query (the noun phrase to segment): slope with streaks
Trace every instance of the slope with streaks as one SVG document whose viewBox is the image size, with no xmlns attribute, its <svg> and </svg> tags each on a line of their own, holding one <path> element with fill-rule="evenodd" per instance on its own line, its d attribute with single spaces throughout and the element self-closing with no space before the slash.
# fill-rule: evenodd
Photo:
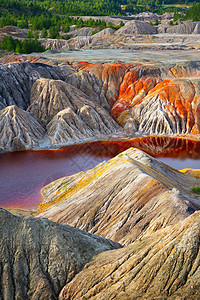
<svg viewBox="0 0 200 300">
<path fill-rule="evenodd" d="M 193 185 L 200 185 L 200 181 L 194 177 L 181 173 L 176 170 L 169 167 L 137 149 L 131 148 L 107 162 L 102 163 L 91 170 L 60 179 L 50 184 L 43 188 L 42 193 L 44 200 L 40 207 L 40 216 L 46 217 L 54 221 L 62 223 L 66 223 L 84 230 L 103 236 L 108 237 L 123 244 L 128 244 L 144 234 L 148 230 L 154 231 L 184 219 L 200 207 L 200 199 L 192 191 Z"/>
<path fill-rule="evenodd" d="M 174 225 L 158 231 L 153 234 L 148 234 L 131 245 L 121 249 L 112 252 L 108 251 L 106 255 L 102 254 L 97 255 L 70 283 L 66 285 L 60 294 L 59 299 L 62 300 L 76 299 L 83 300 L 89 299 L 96 300 L 105 299 L 103 300 L 116 299 L 120 300 L 125 299 L 137 300 L 135 299 L 189 299 L 194 300 L 200 298 L 200 285 L 199 281 L 200 267 L 200 213 L 196 212 L 184 220 Z"/>
<path fill-rule="evenodd" d="M 30 149 L 38 145 L 43 142 L 43 139 L 45 135 L 45 130 L 38 120 L 29 113 L 23 110 L 18 107 L 13 105 L 14 106 L 9 106 L 1 110 L 0 111 L 0 148 L 8 151 L 11 150 L 19 150 Z"/>
<path fill-rule="evenodd" d="M 1 284 L 0 293 L 0 299 L 10 300 L 13 299 L 28 299 L 32 300 L 38 299 L 49 300 L 57 299 L 59 293 L 66 283 L 70 281 L 83 267 L 85 264 L 91 260 L 93 256 L 102 251 L 119 248 L 119 244 L 65 225 L 56 224 L 47 220 L 37 219 L 32 218 L 26 219 L 15 216 L 0 208 L 0 237 L 1 241 L 0 248 L 0 280 Z"/>
</svg>

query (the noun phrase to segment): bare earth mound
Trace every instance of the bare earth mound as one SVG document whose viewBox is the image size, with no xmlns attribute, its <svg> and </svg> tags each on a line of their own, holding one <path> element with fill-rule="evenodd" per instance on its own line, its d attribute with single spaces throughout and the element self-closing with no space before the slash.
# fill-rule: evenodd
<svg viewBox="0 0 200 300">
<path fill-rule="evenodd" d="M 89 261 L 99 252 L 117 248 L 121 245 L 87 233 L 68 226 L 61 225 L 45 220 L 31 218 L 27 219 L 15 216 L 0 208 L 0 221 L 1 225 L 0 232 L 0 279 L 1 283 L 0 294 L 0 299 L 10 300 L 12 299 L 49 300 L 57 299 L 59 293 L 66 283 L 70 281 L 83 267 Z"/>
<path fill-rule="evenodd" d="M 45 133 L 43 126 L 29 113 L 23 110 L 18 107 L 13 105 L 14 106 L 9 106 L 4 109 L 0 110 L 0 148 L 7 150 L 13 149 L 14 150 L 20 150 L 29 149 L 39 144 L 43 140 Z"/>
<path fill-rule="evenodd" d="M 144 299 L 189 299 L 194 300 L 199 299 L 200 295 L 200 241 L 199 237 L 200 229 L 200 213 L 196 212 L 191 216 L 173 226 L 168 227 L 153 234 L 147 235 L 129 246 L 118 250 L 110 251 L 97 255 L 70 283 L 66 285 L 59 297 L 60 300 L 67 300 L 71 299 L 82 300 L 91 299 L 96 300 L 125 299 L 129 300 Z"/>
<path fill-rule="evenodd" d="M 192 176 L 178 172 L 178 171 L 167 166 L 139 150 L 131 148 L 107 162 L 102 163 L 93 169 L 85 172 L 81 172 L 77 174 L 59 179 L 43 188 L 42 194 L 45 199 L 40 206 L 40 216 L 45 217 L 60 223 L 66 223 L 84 230 L 109 238 L 122 244 L 129 244 L 145 234 L 147 232 L 153 232 L 184 219 L 196 210 L 200 208 L 200 199 L 192 190 L 193 185 L 200 185 L 200 181 Z"/>
</svg>

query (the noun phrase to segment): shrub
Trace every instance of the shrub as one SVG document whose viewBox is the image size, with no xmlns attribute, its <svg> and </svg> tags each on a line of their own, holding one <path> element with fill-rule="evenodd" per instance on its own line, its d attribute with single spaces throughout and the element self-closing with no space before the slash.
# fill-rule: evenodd
<svg viewBox="0 0 200 300">
<path fill-rule="evenodd" d="M 200 194 L 200 186 L 193 186 L 192 189 L 193 192 L 196 193 Z"/>
</svg>

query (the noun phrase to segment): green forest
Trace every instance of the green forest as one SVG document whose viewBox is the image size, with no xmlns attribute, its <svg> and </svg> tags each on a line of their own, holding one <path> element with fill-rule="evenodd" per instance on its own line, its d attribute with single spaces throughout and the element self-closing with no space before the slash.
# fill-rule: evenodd
<svg viewBox="0 0 200 300">
<path fill-rule="evenodd" d="M 22 41 L 18 40 L 19 39 L 14 39 L 10 36 L 5 36 L 0 47 L 1 50 L 14 51 L 12 52 L 20 53 L 24 53 L 26 54 L 34 52 L 42 52 L 46 50 L 37 39 L 26 39 Z"/>
<path fill-rule="evenodd" d="M 65 25 L 65 32 L 67 32 L 68 26 L 74 24 L 80 27 L 90 25 L 79 21 L 72 20 L 69 16 L 77 15 L 82 16 L 87 15 L 91 16 L 108 15 L 126 15 L 127 12 L 132 13 L 138 13 L 147 10 L 161 14 L 168 11 L 179 11 L 184 9 L 177 4 L 188 5 L 192 5 L 193 2 L 186 0 L 110 0 L 34 0 L 0 0 L 0 28 L 9 25 L 17 26 L 20 28 L 30 28 L 33 30 L 39 30 L 48 29 L 51 27 Z M 199 10 L 199 4 L 195 3 L 187 13 L 187 16 L 196 19 L 200 19 Z M 91 24 L 94 26 L 99 26 L 99 24 Z"/>
<path fill-rule="evenodd" d="M 40 31 L 40 36 L 44 38 L 70 38 L 68 33 L 71 25 L 76 25 L 77 29 L 85 26 L 94 27 L 94 33 L 107 27 L 116 28 L 116 29 L 124 25 L 122 21 L 119 27 L 117 27 L 111 23 L 107 24 L 103 21 L 99 20 L 95 21 L 91 19 L 84 21 L 80 18 L 78 20 L 70 17 L 74 15 L 81 16 L 87 15 L 92 16 L 108 15 L 110 16 L 125 15 L 128 13 L 133 14 L 148 10 L 160 14 L 167 12 L 174 12 L 177 20 L 179 17 L 179 12 L 185 12 L 185 18 L 195 21 L 200 21 L 200 3 L 187 0 L 104 0 L 0 0 L 0 28 L 10 25 L 28 29 L 28 39 L 24 41 L 9 39 L 4 39 L 0 48 L 22 53 L 39 52 L 44 50 L 40 43 L 36 40 L 39 36 L 38 32 Z M 58 36 L 61 29 L 64 35 Z M 190 9 L 186 9 L 186 5 Z"/>
</svg>

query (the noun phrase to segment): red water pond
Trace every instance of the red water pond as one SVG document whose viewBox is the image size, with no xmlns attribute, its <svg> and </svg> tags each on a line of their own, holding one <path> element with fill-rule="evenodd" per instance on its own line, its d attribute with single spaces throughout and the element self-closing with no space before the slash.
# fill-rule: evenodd
<svg viewBox="0 0 200 300">
<path fill-rule="evenodd" d="M 135 147 L 140 149 L 155 157 L 176 169 L 180 169 L 188 167 L 193 168 L 200 168 L 200 142 L 182 139 L 155 137 L 150 137 L 146 138 L 140 138 L 129 141 L 101 142 L 97 142 L 66 147 L 58 150 L 38 151 L 26 151 L 10 153 L 0 153 L 0 206 L 6 208 L 10 207 L 17 208 L 35 208 L 42 200 L 40 193 L 40 189 L 52 181 L 64 176 L 70 175 L 92 168 L 102 161 L 107 160 L 111 158 L 130 147 Z"/>
</svg>

